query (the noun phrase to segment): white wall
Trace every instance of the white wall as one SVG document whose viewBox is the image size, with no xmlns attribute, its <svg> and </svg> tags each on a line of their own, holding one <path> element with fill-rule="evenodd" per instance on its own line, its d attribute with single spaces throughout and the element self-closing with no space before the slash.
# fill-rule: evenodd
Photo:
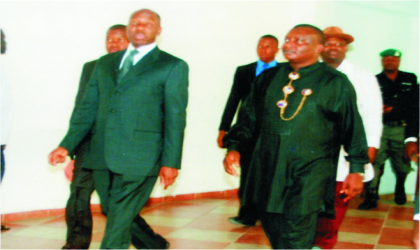
<svg viewBox="0 0 420 250">
<path fill-rule="evenodd" d="M 312 1 L 306 2 L 290 1 L 169 1 L 86 1 L 26 1 L 0 1 L 0 25 L 5 33 L 8 46 L 7 54 L 1 56 L 2 68 L 12 83 L 15 117 L 6 153 L 6 173 L 1 188 L 1 213 L 7 213 L 64 207 L 69 194 L 69 187 L 62 170 L 64 166 L 52 167 L 47 163 L 47 156 L 58 144 L 66 133 L 83 63 L 105 54 L 104 40 L 107 27 L 117 23 L 127 24 L 130 13 L 142 8 L 150 8 L 161 15 L 163 31 L 158 43 L 160 48 L 187 61 L 190 67 L 190 97 L 182 169 L 175 185 L 165 191 L 158 185 L 152 193 L 153 197 L 224 190 L 237 188 L 239 180 L 224 173 L 222 162 L 225 152 L 215 145 L 221 115 L 229 92 L 236 67 L 257 60 L 255 49 L 259 36 L 272 33 L 282 41 L 286 33 L 295 25 L 301 23 L 310 23 L 323 29 L 328 26 L 338 26 L 356 38 L 348 55 L 350 60 L 365 67 L 375 74 L 381 71 L 378 52 L 391 47 L 403 50 L 401 69 L 419 74 L 419 51 L 418 2 L 338 2 Z M 414 184 L 412 178 L 407 186 L 414 191 Z M 285 61 L 280 52 L 277 61 Z M 92 202 L 99 202 L 96 195 Z"/>
</svg>

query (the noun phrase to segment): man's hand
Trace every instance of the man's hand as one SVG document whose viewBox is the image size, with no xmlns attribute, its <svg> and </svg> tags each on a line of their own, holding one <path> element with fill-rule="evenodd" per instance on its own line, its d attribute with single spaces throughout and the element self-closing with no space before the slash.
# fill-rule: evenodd
<svg viewBox="0 0 420 250">
<path fill-rule="evenodd" d="M 362 192 L 363 188 L 363 176 L 362 176 L 357 173 L 350 173 L 346 178 L 344 182 L 343 181 L 342 189 L 340 192 L 341 194 L 345 194 L 348 196 L 342 201 L 346 202 Z"/>
<path fill-rule="evenodd" d="M 240 166 L 240 156 L 239 152 L 235 151 L 228 151 L 223 162 L 224 167 L 226 172 L 231 175 L 238 177 L 239 176 L 237 172 L 236 171 L 235 166 L 238 167 Z"/>
<path fill-rule="evenodd" d="M 226 131 L 220 130 L 219 129 L 219 134 L 217 140 L 218 145 L 220 148 L 224 148 L 223 145 L 223 139 L 226 133 Z"/>
<path fill-rule="evenodd" d="M 54 166 L 58 163 L 63 163 L 68 155 L 68 151 L 64 148 L 63 147 L 59 147 L 50 153 L 48 159 L 50 164 Z"/>
<path fill-rule="evenodd" d="M 419 158 L 419 144 L 418 146 L 417 142 L 411 142 L 411 141 L 406 143 L 404 151 L 404 156 L 408 159 L 409 159 L 414 162 L 418 162 Z"/>
<path fill-rule="evenodd" d="M 367 152 L 369 159 L 370 163 L 374 163 L 373 162 L 376 157 L 377 149 L 374 147 L 368 147 L 368 151 Z"/>
<path fill-rule="evenodd" d="M 178 175 L 178 171 L 177 169 L 168 167 L 162 166 L 159 173 L 160 181 L 161 184 L 164 185 L 164 190 L 165 190 L 175 182 L 175 180 Z"/>
<path fill-rule="evenodd" d="M 384 114 L 389 113 L 392 111 L 393 107 L 392 106 L 384 105 L 383 106 L 383 112 Z"/>
</svg>

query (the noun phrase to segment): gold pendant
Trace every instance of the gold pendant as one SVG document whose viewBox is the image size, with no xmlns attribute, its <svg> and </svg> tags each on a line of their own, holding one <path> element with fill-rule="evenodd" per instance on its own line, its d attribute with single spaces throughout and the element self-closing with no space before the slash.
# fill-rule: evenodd
<svg viewBox="0 0 420 250">
<path fill-rule="evenodd" d="M 303 106 L 307 97 L 313 93 L 314 92 L 310 89 L 304 89 L 300 92 L 303 96 L 301 101 L 295 113 L 289 118 L 284 118 L 284 113 L 286 108 L 288 104 L 287 99 L 289 94 L 292 94 L 295 90 L 292 85 L 293 81 L 299 79 L 300 75 L 296 72 L 291 72 L 288 76 L 290 80 L 288 84 L 284 87 L 283 88 L 284 95 L 284 99 L 277 102 L 276 104 L 279 109 L 280 107 L 280 116 L 282 120 L 288 121 L 294 118 L 299 112 Z"/>
</svg>

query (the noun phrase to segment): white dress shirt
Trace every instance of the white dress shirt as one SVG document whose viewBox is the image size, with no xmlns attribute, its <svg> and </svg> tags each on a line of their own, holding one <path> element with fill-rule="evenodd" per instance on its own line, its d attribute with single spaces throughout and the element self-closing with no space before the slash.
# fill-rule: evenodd
<svg viewBox="0 0 420 250">
<path fill-rule="evenodd" d="M 156 47 L 157 45 L 154 41 L 153 43 L 141 46 L 137 48 L 138 54 L 134 55 L 133 60 L 133 65 L 134 65 L 139 61 L 148 53 Z M 125 59 L 130 53 L 133 50 L 135 50 L 134 46 L 130 43 L 126 50 L 126 51 L 120 63 L 120 68 L 119 66 L 120 70 L 122 66 Z"/>
<path fill-rule="evenodd" d="M 347 76 L 353 85 L 357 96 L 357 104 L 359 112 L 362 118 L 367 138 L 368 147 L 379 148 L 383 128 L 382 117 L 383 110 L 382 107 L 382 97 L 378 82 L 375 76 L 367 70 L 351 63 L 344 59 L 337 69 L 339 71 L 347 75 Z M 344 181 L 349 172 L 349 163 L 345 160 L 344 156 L 347 155 L 342 146 L 338 164 L 337 181 Z M 365 166 L 365 173 L 364 182 L 371 180 L 374 176 L 373 166 L 370 163 Z"/>
</svg>

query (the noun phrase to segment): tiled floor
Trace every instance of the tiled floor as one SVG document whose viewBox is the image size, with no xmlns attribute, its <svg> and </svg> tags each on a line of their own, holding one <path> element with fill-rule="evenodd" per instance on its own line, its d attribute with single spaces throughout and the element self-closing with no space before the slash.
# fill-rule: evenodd
<svg viewBox="0 0 420 250">
<path fill-rule="evenodd" d="M 259 223 L 254 227 L 245 227 L 229 223 L 228 218 L 236 215 L 239 202 L 236 197 L 220 199 L 203 199 L 152 205 L 144 208 L 141 214 L 154 230 L 166 238 L 170 243 L 170 249 L 269 249 L 270 245 Z M 380 201 L 377 209 L 368 211 L 361 211 L 356 209 L 357 205 L 361 203 L 361 198 L 356 198 L 351 203 L 339 233 L 339 241 L 336 246 L 337 249 L 410 249 L 412 245 L 410 241 L 413 225 L 412 217 L 413 213 L 413 203 L 409 202 L 403 206 L 396 206 L 393 201 Z M 12 230 L 1 232 L 1 249 L 59 249 L 65 244 L 66 226 L 64 216 L 51 217 L 5 222 Z M 90 248 L 95 249 L 99 247 L 103 235 L 106 218 L 99 213 L 93 213 L 94 222 L 93 239 Z"/>
</svg>

